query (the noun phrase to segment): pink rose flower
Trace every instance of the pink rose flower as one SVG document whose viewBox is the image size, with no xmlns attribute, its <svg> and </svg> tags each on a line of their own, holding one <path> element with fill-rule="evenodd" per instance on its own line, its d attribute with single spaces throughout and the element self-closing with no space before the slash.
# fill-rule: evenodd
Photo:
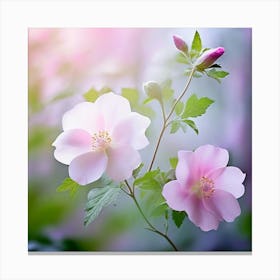
<svg viewBox="0 0 280 280">
<path fill-rule="evenodd" d="M 188 151 L 178 151 L 178 164 L 176 168 L 176 176 L 177 180 L 170 181 L 164 187 L 162 193 L 170 208 L 179 211 L 185 211 L 191 221 L 203 231 L 207 231 L 217 229 L 220 221 L 224 220 L 231 223 L 241 212 L 237 198 L 241 197 L 244 193 L 244 189 L 243 182 L 245 178 L 245 174 L 237 167 L 227 166 L 229 158 L 227 150 L 210 145 L 206 145 L 198 147 L 194 152 Z"/>
<path fill-rule="evenodd" d="M 55 158 L 64 164 L 69 165 L 69 176 L 81 185 L 85 185 L 97 180 L 102 176 L 104 172 L 112 179 L 116 181 L 121 181 L 127 179 L 132 175 L 132 171 L 140 165 L 141 159 L 138 151 L 149 144 L 148 140 L 145 135 L 145 131 L 150 124 L 150 120 L 146 117 L 131 111 L 130 105 L 127 99 L 113 93 L 108 93 L 99 97 L 94 103 L 84 102 L 78 104 L 72 109 L 64 114 L 62 122 L 64 131 L 57 137 L 53 144 L 56 148 L 54 152 Z"/>
<path fill-rule="evenodd" d="M 195 64 L 197 69 L 202 71 L 203 70 L 209 67 L 214 64 L 214 63 L 218 58 L 224 54 L 224 48 L 222 47 L 217 47 L 219 48 L 210 49 L 202 53 L 202 54 L 197 60 Z"/>
</svg>

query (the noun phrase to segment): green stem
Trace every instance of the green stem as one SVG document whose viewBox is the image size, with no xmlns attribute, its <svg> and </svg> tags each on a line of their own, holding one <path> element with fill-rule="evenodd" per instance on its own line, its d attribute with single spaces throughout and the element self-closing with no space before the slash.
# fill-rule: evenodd
<svg viewBox="0 0 280 280">
<path fill-rule="evenodd" d="M 165 122 L 166 121 L 166 117 L 165 108 L 163 102 L 163 100 L 161 100 L 160 103 L 161 108 L 163 117 L 163 121 Z"/>
<path fill-rule="evenodd" d="M 148 171 L 151 171 L 157 154 L 163 135 L 165 131 L 168 126 L 168 122 L 174 111 L 176 106 L 181 99 L 182 99 L 186 92 L 189 86 L 192 79 L 194 73 L 196 69 L 195 70 L 195 66 L 191 71 L 187 82 L 186 85 L 181 94 L 177 99 L 171 109 L 169 114 L 165 118 L 165 113 L 163 113 L 164 117 L 163 118 L 163 123 L 159 136 L 158 140 L 156 144 L 155 150 L 153 154 L 152 158 Z M 164 108 L 163 105 L 160 107 Z"/>
<path fill-rule="evenodd" d="M 164 120 L 163 125 L 160 132 L 158 140 L 156 144 L 155 150 L 153 154 L 153 155 L 148 171 L 151 171 L 156 157 L 157 151 L 158 151 L 161 140 L 166 128 L 166 120 L 165 122 Z"/>
<path fill-rule="evenodd" d="M 166 119 L 166 121 L 168 121 L 174 111 L 176 106 L 181 99 L 182 99 L 186 92 L 189 86 L 196 68 L 195 67 L 191 70 L 190 75 L 186 84 L 186 85 L 181 94 L 176 101 L 173 106 L 171 110 Z"/>
<path fill-rule="evenodd" d="M 148 219 L 145 215 L 137 200 L 133 191 L 128 182 L 125 179 L 125 183 L 129 190 L 130 194 L 129 194 L 126 192 L 133 200 L 138 210 L 145 221 L 150 228 L 147 228 L 150 230 L 155 233 L 156 233 L 166 239 L 176 252 L 177 251 L 178 251 L 177 247 L 175 245 L 168 236 L 155 228 Z"/>
</svg>

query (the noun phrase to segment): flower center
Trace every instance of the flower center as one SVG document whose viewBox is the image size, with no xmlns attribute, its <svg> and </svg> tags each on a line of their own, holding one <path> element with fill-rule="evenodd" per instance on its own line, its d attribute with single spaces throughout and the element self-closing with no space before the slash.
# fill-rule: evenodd
<svg viewBox="0 0 280 280">
<path fill-rule="evenodd" d="M 101 150 L 105 150 L 111 142 L 112 140 L 108 132 L 103 130 L 96 133 L 94 133 L 92 137 L 92 147 L 93 151 Z"/>
<path fill-rule="evenodd" d="M 204 198 L 209 198 L 214 192 L 215 191 L 214 184 L 213 180 L 210 179 L 204 176 L 202 176 L 199 181 L 195 182 L 197 183 L 192 186 L 192 190 L 199 198 L 206 197 Z"/>
<path fill-rule="evenodd" d="M 215 191 L 214 186 L 214 182 L 210 179 L 204 176 L 200 179 L 199 185 L 200 183 L 200 191 L 203 197 L 209 198 L 214 192 Z"/>
</svg>

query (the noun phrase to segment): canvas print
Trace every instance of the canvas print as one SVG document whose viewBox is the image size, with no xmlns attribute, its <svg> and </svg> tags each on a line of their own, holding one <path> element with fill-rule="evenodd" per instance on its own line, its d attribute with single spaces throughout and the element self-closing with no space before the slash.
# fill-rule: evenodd
<svg viewBox="0 0 280 280">
<path fill-rule="evenodd" d="M 29 28 L 28 33 L 28 173 L 28 252 L 129 252 L 133 253 L 148 252 L 233 252 L 251 252 L 252 181 L 252 116 L 251 112 L 252 94 L 252 30 L 248 28 Z"/>
</svg>

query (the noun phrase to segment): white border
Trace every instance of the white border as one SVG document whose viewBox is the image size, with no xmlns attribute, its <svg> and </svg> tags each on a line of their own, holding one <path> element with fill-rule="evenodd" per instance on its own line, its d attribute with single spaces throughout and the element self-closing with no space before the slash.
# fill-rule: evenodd
<svg viewBox="0 0 280 280">
<path fill-rule="evenodd" d="M 279 266 L 280 261 L 279 254 L 279 196 L 279 79 L 279 1 L 126 1 L 10 1 L 1 1 L 1 199 L 0 203 L 1 225 L 1 238 L 0 279 L 120 279 L 238 279 L 280 279 Z M 172 256 L 154 255 L 114 255 L 110 256 L 86 255 L 51 255 L 29 256 L 26 250 L 27 234 L 27 56 L 27 27 L 49 27 L 83 27 L 87 26 L 122 27 L 253 27 L 253 207 L 253 255 L 176 255 Z"/>
</svg>

